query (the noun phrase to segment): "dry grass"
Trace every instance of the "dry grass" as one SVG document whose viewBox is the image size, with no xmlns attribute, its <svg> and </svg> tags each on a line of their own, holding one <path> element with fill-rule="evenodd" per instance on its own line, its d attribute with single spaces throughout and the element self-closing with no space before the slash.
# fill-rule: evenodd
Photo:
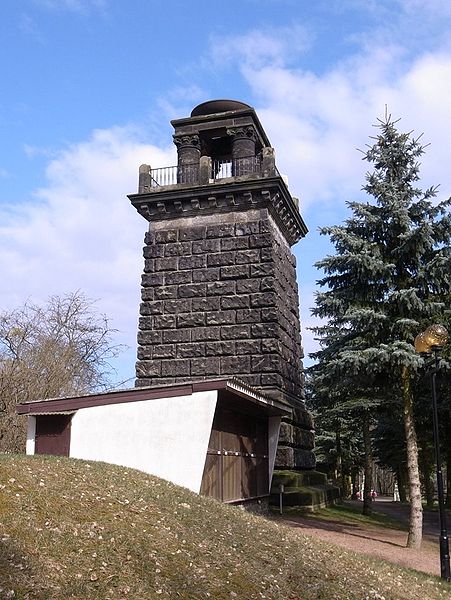
<svg viewBox="0 0 451 600">
<path fill-rule="evenodd" d="M 386 600 L 451 598 L 450 587 L 437 579 L 368 559 L 304 536 L 281 525 L 198 496 L 186 490 L 133 470 L 98 463 L 46 457 L 1 456 L 0 464 L 0 597 L 20 599 L 152 599 L 156 598 L 213 599 L 235 599 L 340 600 L 365 599 Z"/>
</svg>

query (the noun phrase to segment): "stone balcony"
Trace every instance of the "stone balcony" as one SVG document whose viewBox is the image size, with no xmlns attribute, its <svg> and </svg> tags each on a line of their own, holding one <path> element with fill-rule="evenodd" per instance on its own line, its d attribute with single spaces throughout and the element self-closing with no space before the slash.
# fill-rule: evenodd
<svg viewBox="0 0 451 600">
<path fill-rule="evenodd" d="M 138 193 L 129 195 L 130 200 L 140 214 L 149 221 L 158 221 L 182 217 L 196 217 L 200 215 L 257 209 L 267 209 L 277 221 L 291 246 L 307 233 L 307 228 L 299 212 L 299 204 L 297 199 L 291 196 L 286 182 L 275 166 L 274 149 L 265 146 L 258 155 L 223 160 L 213 159 L 208 156 L 201 156 L 198 162 L 180 163 L 175 166 L 152 169 L 150 165 L 144 164 L 139 167 L 139 178 Z"/>
<path fill-rule="evenodd" d="M 153 169 L 148 165 L 141 165 L 139 173 L 139 186 L 138 193 L 158 192 L 163 188 L 186 185 L 206 185 L 218 182 L 224 183 L 224 180 L 233 181 L 244 178 L 247 180 L 256 178 L 280 176 L 275 164 L 272 148 L 264 148 L 261 155 L 237 158 L 226 160 L 213 160 L 207 156 L 201 156 L 199 162 Z"/>
</svg>

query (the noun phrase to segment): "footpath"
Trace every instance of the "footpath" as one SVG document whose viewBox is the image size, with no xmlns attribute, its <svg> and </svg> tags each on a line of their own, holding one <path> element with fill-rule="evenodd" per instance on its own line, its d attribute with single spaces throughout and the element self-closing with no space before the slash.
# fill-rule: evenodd
<svg viewBox="0 0 451 600">
<path fill-rule="evenodd" d="M 373 502 L 373 511 L 381 513 L 399 521 L 404 525 L 405 531 L 398 529 L 392 529 L 376 525 L 342 523 L 338 521 L 325 521 L 317 519 L 312 515 L 305 517 L 299 515 L 293 516 L 285 514 L 277 519 L 291 527 L 298 529 L 304 534 L 316 537 L 335 545 L 409 568 L 435 575 L 440 575 L 439 548 L 438 542 L 439 530 L 439 521 L 438 512 L 424 509 L 423 542 L 420 550 L 406 549 L 407 535 L 407 530 L 409 519 L 409 506 L 393 501 L 389 498 L 380 497 Z M 362 506 L 361 502 L 355 501 L 345 501 L 345 505 Z M 451 518 L 447 521 L 451 526 Z"/>
</svg>

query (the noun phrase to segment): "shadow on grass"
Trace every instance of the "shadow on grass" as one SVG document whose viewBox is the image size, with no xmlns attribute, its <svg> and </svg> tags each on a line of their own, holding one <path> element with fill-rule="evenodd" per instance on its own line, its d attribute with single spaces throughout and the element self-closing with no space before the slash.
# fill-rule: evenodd
<svg viewBox="0 0 451 600">
<path fill-rule="evenodd" d="M 381 533 L 380 537 L 373 536 L 374 531 L 370 532 L 363 527 L 357 524 L 348 523 L 344 524 L 337 521 L 324 521 L 311 518 L 304 520 L 302 516 L 290 516 L 286 515 L 278 518 L 288 524 L 293 528 L 306 529 L 314 528 L 320 530 L 334 532 L 353 537 L 378 542 L 383 544 L 400 548 L 405 548 L 406 544 L 389 540 L 383 537 L 383 532 L 384 528 L 380 527 Z M 405 534 L 405 530 L 397 529 L 399 533 Z"/>
<path fill-rule="evenodd" d="M 286 507 L 283 509 L 284 515 L 291 516 L 298 516 L 306 520 L 322 521 L 353 526 L 377 526 L 390 529 L 399 530 L 406 530 L 406 522 L 405 515 L 391 514 L 391 511 L 385 511 L 379 507 L 379 502 L 373 503 L 373 512 L 369 515 L 362 515 L 363 504 L 356 502 L 344 501 L 343 503 L 309 512 L 297 507 Z"/>
<path fill-rule="evenodd" d="M 277 513 L 273 513 L 272 518 L 284 522 L 292 527 L 303 529 L 314 528 L 320 530 L 333 532 L 368 540 L 399 548 L 405 548 L 405 541 L 400 542 L 392 539 L 396 533 L 403 535 L 408 531 L 404 520 L 394 518 L 379 506 L 374 505 L 374 512 L 370 515 L 362 515 L 362 504 L 357 502 L 346 502 L 312 512 L 308 512 L 295 507 L 287 507 L 281 516 Z"/>
<path fill-rule="evenodd" d="M 0 598 L 12 598 L 19 600 L 26 598 L 44 600 L 51 597 L 50 592 L 43 587 L 43 576 L 42 569 L 33 564 L 33 560 L 24 553 L 14 540 L 3 538 L 0 542 Z"/>
</svg>

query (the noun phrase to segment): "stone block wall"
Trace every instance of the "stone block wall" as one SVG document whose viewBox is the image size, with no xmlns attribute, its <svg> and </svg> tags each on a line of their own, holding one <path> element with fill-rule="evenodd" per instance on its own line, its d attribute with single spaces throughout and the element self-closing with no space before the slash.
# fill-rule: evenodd
<svg viewBox="0 0 451 600">
<path fill-rule="evenodd" d="M 315 467 L 315 459 L 312 450 L 314 446 L 314 438 L 313 423 L 310 414 L 306 411 L 304 407 L 300 406 L 292 412 L 291 418 L 284 418 L 280 429 L 278 447 L 276 457 L 276 464 L 277 468 L 294 468 L 311 469 Z"/>
<path fill-rule="evenodd" d="M 258 388 L 271 391 L 272 395 L 290 403 L 303 398 L 298 297 L 295 272 L 295 258 L 267 210 L 252 210 L 245 212 L 220 216 L 220 223 L 214 215 L 152 223 L 145 239 L 144 255 L 145 261 L 142 288 L 138 340 L 137 386 L 152 385 L 202 379 L 235 376 Z"/>
</svg>

